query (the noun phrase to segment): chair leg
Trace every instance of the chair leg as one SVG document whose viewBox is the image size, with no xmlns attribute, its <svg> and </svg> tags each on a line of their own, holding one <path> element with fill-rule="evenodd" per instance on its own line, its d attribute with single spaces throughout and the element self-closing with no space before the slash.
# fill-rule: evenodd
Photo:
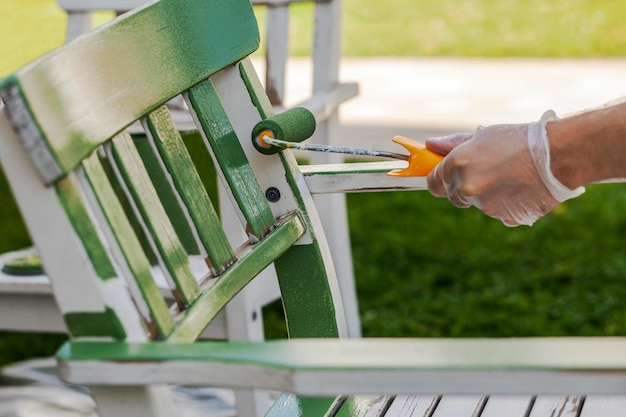
<svg viewBox="0 0 626 417">
<path fill-rule="evenodd" d="M 172 417 L 178 415 L 172 399 L 171 393 L 168 387 L 164 386 L 138 387 L 90 387 L 94 399 L 101 417 Z"/>
</svg>

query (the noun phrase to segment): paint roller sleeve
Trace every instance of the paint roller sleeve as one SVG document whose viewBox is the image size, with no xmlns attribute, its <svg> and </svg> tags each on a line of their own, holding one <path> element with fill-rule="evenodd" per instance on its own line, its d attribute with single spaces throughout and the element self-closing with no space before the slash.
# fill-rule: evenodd
<svg viewBox="0 0 626 417">
<path fill-rule="evenodd" d="M 252 141 L 256 149 L 263 154 L 273 154 L 279 152 L 282 148 L 276 147 L 264 141 L 263 138 L 266 135 L 271 138 L 292 142 L 301 142 L 311 137 L 314 132 L 316 127 L 316 123 L 314 115 L 307 109 L 302 107 L 295 107 L 284 112 L 267 118 L 256 124 L 252 132 Z"/>
</svg>

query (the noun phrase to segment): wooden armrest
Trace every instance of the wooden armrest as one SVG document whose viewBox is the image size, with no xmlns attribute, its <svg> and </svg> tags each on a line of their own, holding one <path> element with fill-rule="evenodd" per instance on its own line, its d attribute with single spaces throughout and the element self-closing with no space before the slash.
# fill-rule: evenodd
<svg viewBox="0 0 626 417">
<path fill-rule="evenodd" d="M 347 163 L 337 164 L 305 165 L 300 167 L 311 194 L 368 192 L 395 191 L 427 190 L 426 177 L 402 177 L 385 175 L 391 170 L 405 168 L 408 163 L 404 161 L 390 161 L 384 162 Z"/>
<path fill-rule="evenodd" d="M 193 344 L 174 344 L 162 343 L 130 344 L 110 342 L 71 342 L 63 346 L 58 354 L 61 377 L 69 383 L 108 385 L 133 385 L 163 383 L 265 388 L 307 395 L 376 394 L 622 394 L 626 385 L 626 338 L 514 338 L 502 339 L 301 339 L 286 341 L 254 342 L 200 342 Z"/>
</svg>

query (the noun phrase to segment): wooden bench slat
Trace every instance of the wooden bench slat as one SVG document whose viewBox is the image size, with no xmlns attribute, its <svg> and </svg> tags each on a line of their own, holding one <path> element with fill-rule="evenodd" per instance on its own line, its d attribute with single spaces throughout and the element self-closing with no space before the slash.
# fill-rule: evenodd
<svg viewBox="0 0 626 417">
<path fill-rule="evenodd" d="M 447 395 L 441 397 L 435 410 L 432 417 L 472 417 L 479 416 L 488 398 L 484 396 L 475 396 L 471 395 L 465 396 Z"/>
<path fill-rule="evenodd" d="M 128 284 L 135 294 L 136 301 L 141 308 L 142 313 L 147 323 L 153 324 L 160 335 L 168 334 L 173 326 L 173 320 L 169 312 L 169 308 L 164 299 L 150 272 L 151 265 L 142 248 L 139 240 L 135 234 L 131 225 L 111 185 L 96 152 L 83 162 L 83 167 L 94 193 L 110 227 L 124 258 L 120 265 L 127 265 L 134 280 L 128 280 Z"/>
<path fill-rule="evenodd" d="M 507 396 L 498 395 L 489 397 L 481 414 L 480 417 L 527 417 L 533 404 L 534 400 L 534 396 L 519 396 L 511 395 Z"/>
<path fill-rule="evenodd" d="M 235 256 L 227 237 L 222 228 L 220 220 L 201 180 L 179 132 L 177 131 L 166 107 L 162 106 L 147 117 L 147 123 L 151 138 L 171 174 L 172 181 L 185 204 L 201 241 L 206 251 L 216 275 L 224 271 L 234 260 Z"/>
<path fill-rule="evenodd" d="M 171 343 L 186 343 L 193 342 L 226 304 L 257 275 L 277 258 L 291 247 L 305 232 L 305 226 L 298 214 L 293 214 L 280 220 L 275 229 L 256 244 L 247 244 L 239 250 L 237 261 L 216 279 L 209 288 L 205 289 L 195 302 L 190 305 L 186 312 L 184 319 L 177 323 L 173 331 L 166 340 Z"/>
<path fill-rule="evenodd" d="M 584 404 L 582 407 L 582 411 L 579 417 L 624 417 L 626 414 L 626 395 L 616 396 L 611 396 L 594 395 L 588 396 L 584 399 Z"/>
<path fill-rule="evenodd" d="M 387 416 L 392 417 L 431 417 L 440 399 L 438 396 L 426 395 L 401 395 L 396 397 L 386 413 Z M 510 417 L 514 416 L 506 416 Z"/>
<path fill-rule="evenodd" d="M 216 156 L 217 162 L 245 220 L 250 233 L 258 239 L 268 232 L 275 222 L 274 217 L 268 205 L 264 192 L 260 187 L 250 166 L 237 136 L 223 107 L 212 82 L 208 80 L 192 88 L 188 93 L 188 100 L 194 113 L 200 124 L 213 152 Z"/>
<path fill-rule="evenodd" d="M 334 417 L 345 401 L 345 397 L 299 397 L 293 394 L 282 393 L 277 399 L 264 417 L 283 417 L 287 416 L 310 417 Z"/>
<path fill-rule="evenodd" d="M 582 406 L 583 406 L 583 397 L 567 395 L 557 396 L 542 395 L 537 397 L 534 402 L 529 417 L 551 417 L 555 416 L 564 417 L 578 417 Z"/>
<path fill-rule="evenodd" d="M 174 297 L 180 304 L 187 305 L 192 303 L 200 293 L 198 285 L 189 265 L 189 259 L 170 222 L 144 166 L 140 156 L 128 133 L 122 133 L 113 139 L 111 149 L 117 170 L 139 212 L 148 231 L 147 235 L 156 248 L 155 252 L 160 259 L 164 275 L 170 284 Z"/>
<path fill-rule="evenodd" d="M 385 415 L 385 412 L 389 407 L 394 398 L 386 395 L 381 396 L 377 395 L 361 395 L 347 397 L 343 404 L 336 414 L 336 417 L 381 417 Z"/>
</svg>

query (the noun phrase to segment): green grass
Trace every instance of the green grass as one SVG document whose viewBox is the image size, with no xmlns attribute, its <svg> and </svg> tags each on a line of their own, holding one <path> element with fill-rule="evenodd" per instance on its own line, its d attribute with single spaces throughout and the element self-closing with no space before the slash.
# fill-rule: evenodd
<svg viewBox="0 0 626 417">
<path fill-rule="evenodd" d="M 356 281 L 364 336 L 411 337 L 442 337 L 594 335 L 626 335 L 626 259 L 623 253 L 626 219 L 623 213 L 626 201 L 623 184 L 590 186 L 583 196 L 565 203 L 531 227 L 508 228 L 472 208 L 461 210 L 454 207 L 446 200 L 433 198 L 428 192 L 407 192 L 348 195 L 350 225 Z M 281 337 L 283 333 L 274 308 L 267 314 L 272 325 L 268 329 L 269 337 Z"/>
<path fill-rule="evenodd" d="M 459 56 L 482 57 L 618 57 L 626 55 L 626 2 L 619 0 L 496 0 L 385 0 L 343 0 L 342 37 L 343 56 Z M 66 22 L 66 17 L 54 0 L 3 0 L 0 38 L 11 40 L 0 44 L 0 77 L 7 75 L 22 65 L 63 42 Z M 310 54 L 314 15 L 313 6 L 306 4 L 292 5 L 291 38 L 290 50 L 293 55 L 306 55 Z M 102 23 L 112 16 L 109 12 L 96 15 L 95 24 Z M 265 26 L 265 7 L 257 7 L 261 27 Z"/>
<path fill-rule="evenodd" d="M 626 295 L 626 260 L 623 249 L 626 232 L 626 193 L 622 185 L 591 186 L 585 195 L 564 205 L 531 228 L 510 229 L 472 209 L 460 210 L 426 192 L 349 195 L 348 200 L 355 269 L 364 334 L 370 336 L 463 336 L 596 335 L 626 335 L 626 309 L 622 305 Z M 584 57 L 613 57 L 626 55 L 626 3 L 621 0 L 555 0 L 551 1 L 473 0 L 392 0 L 384 1 L 344 0 L 343 47 L 344 56 L 387 56 Z M 53 0 L 4 0 L 0 36 L 11 41 L 0 44 L 0 76 L 6 75 L 29 60 L 62 43 L 65 19 Z M 0 363 L 52 353 L 63 337 L 52 335 L 25 336 L 13 333 L 0 334 Z M 24 247 L 30 242 L 3 178 L 0 178 L 0 252 Z M 294 6 L 291 50 L 294 55 L 309 53 L 313 14 L 311 6 Z M 266 312 L 269 337 L 283 332 L 271 307 Z M 259 17 L 263 23 L 264 10 L 259 8 Z"/>
<path fill-rule="evenodd" d="M 460 0 L 447 1 L 435 0 L 395 0 L 381 1 L 343 0 L 342 52 L 344 56 L 459 56 L 482 57 L 618 57 L 626 55 L 626 3 L 620 0 L 556 0 L 552 1 L 534 0 L 474 0 L 470 1 Z M 313 19 L 312 7 L 308 5 L 293 6 L 292 42 L 291 50 L 294 55 L 307 55 L 310 50 L 310 36 Z"/>
<path fill-rule="evenodd" d="M 349 210 L 358 290 L 364 331 L 366 335 L 391 336 L 459 336 L 626 335 L 626 308 L 622 305 L 626 292 L 626 260 L 623 254 L 626 219 L 623 212 L 626 196 L 623 185 L 593 185 L 584 196 L 569 202 L 531 227 L 509 228 L 473 209 L 458 210 L 444 200 L 435 199 L 427 193 L 399 193 L 376 195 L 353 195 L 349 197 Z"/>
</svg>

